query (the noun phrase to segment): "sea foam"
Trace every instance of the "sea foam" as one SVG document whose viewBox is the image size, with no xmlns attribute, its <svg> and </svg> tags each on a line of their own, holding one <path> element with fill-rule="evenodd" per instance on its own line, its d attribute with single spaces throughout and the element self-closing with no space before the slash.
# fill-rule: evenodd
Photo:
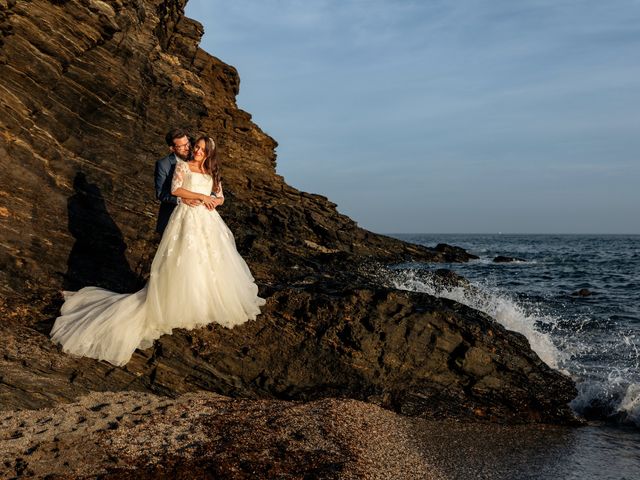
<svg viewBox="0 0 640 480">
<path fill-rule="evenodd" d="M 434 296 L 453 300 L 482 312 L 492 317 L 507 329 L 523 334 L 528 340 L 532 349 L 546 364 L 555 369 L 559 369 L 564 357 L 563 353 L 555 346 L 549 334 L 536 328 L 537 323 L 552 323 L 554 319 L 541 316 L 533 316 L 525 311 L 518 303 L 503 294 L 495 293 L 480 285 L 471 284 L 472 289 L 465 286 L 444 286 L 435 279 L 421 275 L 413 270 L 396 270 L 390 279 L 392 286 L 399 289 L 427 293 Z"/>
<path fill-rule="evenodd" d="M 586 353 L 593 353 L 593 345 L 582 340 L 577 332 L 570 334 L 555 329 L 559 319 L 530 305 L 525 306 L 505 292 L 493 287 L 472 282 L 467 286 L 447 286 L 433 276 L 425 275 L 424 271 L 412 269 L 397 269 L 380 275 L 388 285 L 398 289 L 425 293 L 435 296 L 453 300 L 489 315 L 506 328 L 524 335 L 528 340 L 532 349 L 547 365 L 571 376 L 577 384 L 578 396 L 569 404 L 577 414 L 591 418 L 611 420 L 640 427 L 640 383 L 632 382 L 633 372 L 614 369 L 603 378 L 599 378 L 588 372 L 576 359 Z M 631 340 L 625 339 L 626 344 Z"/>
</svg>

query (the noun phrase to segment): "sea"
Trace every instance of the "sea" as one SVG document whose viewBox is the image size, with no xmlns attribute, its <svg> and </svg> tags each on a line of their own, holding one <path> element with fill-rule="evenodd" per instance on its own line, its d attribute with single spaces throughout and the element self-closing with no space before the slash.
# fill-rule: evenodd
<svg viewBox="0 0 640 480">
<path fill-rule="evenodd" d="M 585 426 L 572 430 L 570 446 L 554 440 L 549 443 L 555 466 L 551 472 L 531 465 L 510 466 L 504 474 L 477 478 L 585 478 L 640 479 L 640 235 L 395 234 L 391 236 L 413 243 L 433 247 L 440 243 L 461 247 L 480 258 L 466 263 L 437 264 L 406 263 L 393 266 L 392 282 L 397 288 L 428 293 L 452 299 L 488 314 L 508 329 L 522 333 L 527 337 L 533 350 L 550 366 L 568 374 L 576 383 L 579 393 L 570 405 L 577 415 L 585 420 Z M 475 285 L 475 289 L 457 288 L 441 291 L 427 281 L 418 271 L 447 268 L 465 277 Z M 493 262 L 498 255 L 517 259 L 506 263 Z"/>
</svg>

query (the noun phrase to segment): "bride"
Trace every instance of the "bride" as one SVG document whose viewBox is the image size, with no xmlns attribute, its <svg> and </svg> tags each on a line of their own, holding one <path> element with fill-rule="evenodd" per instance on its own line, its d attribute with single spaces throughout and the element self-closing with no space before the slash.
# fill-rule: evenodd
<svg viewBox="0 0 640 480">
<path fill-rule="evenodd" d="M 211 138 L 202 135 L 195 143 L 192 162 L 178 160 L 171 186 L 172 194 L 182 199 L 200 201 L 196 207 L 181 202 L 171 216 L 152 263 L 149 281 L 143 289 L 133 294 L 120 294 L 96 287 L 86 287 L 76 292 L 64 292 L 65 301 L 51 331 L 52 340 L 60 344 L 64 352 L 106 361 L 119 366 L 126 364 L 136 348 L 144 349 L 150 347 L 154 340 L 176 328 L 190 329 L 214 322 L 230 328 L 255 318 L 266 301 L 258 296 L 258 289 L 246 264 L 236 250 L 234 237 L 215 209 L 224 199 L 215 152 L 215 144 Z"/>
</svg>

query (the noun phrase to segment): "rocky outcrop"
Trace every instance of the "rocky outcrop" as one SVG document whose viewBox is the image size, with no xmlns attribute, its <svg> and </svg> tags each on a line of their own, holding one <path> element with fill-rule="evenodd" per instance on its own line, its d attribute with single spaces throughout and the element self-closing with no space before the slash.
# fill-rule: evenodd
<svg viewBox="0 0 640 480">
<path fill-rule="evenodd" d="M 467 258 L 463 261 L 467 261 L 473 259 L 478 259 L 479 257 L 473 254 L 470 254 L 460 247 L 440 243 L 436 245 L 435 250 L 450 257 L 457 258 Z"/>
<path fill-rule="evenodd" d="M 566 404 L 576 395 L 570 379 L 548 367 L 530 350 L 526 338 L 506 330 L 487 316 L 455 302 L 426 295 L 380 288 L 346 288 L 340 283 L 327 282 L 312 287 L 300 285 L 268 291 L 268 303 L 259 319 L 231 330 L 215 325 L 191 332 L 177 331 L 160 339 L 152 349 L 137 352 L 124 370 L 86 358 L 74 359 L 61 353 L 43 335 L 28 328 L 9 328 L 2 333 L 6 340 L 1 394 L 5 405 L 10 408 L 28 407 L 39 408 L 70 400 L 93 390 L 139 389 L 170 396 L 203 388 L 233 397 L 311 400 L 326 397 L 348 397 L 368 401 L 405 414 L 437 419 L 464 418 L 502 422 L 563 422 L 573 417 Z M 39 325 L 43 333 L 49 330 L 50 322 Z M 30 344 L 28 349 L 19 350 L 26 343 Z"/>
<path fill-rule="evenodd" d="M 237 71 L 198 48 L 203 26 L 183 16 L 184 0 L 123 1 L 73 0 L 62 2 L 9 0 L 0 2 L 0 109 L 0 166 L 3 178 L 0 193 L 0 292 L 9 297 L 27 297 L 30 293 L 97 283 L 121 291 L 135 290 L 146 273 L 153 250 L 153 227 L 157 208 L 152 187 L 153 161 L 167 153 L 162 137 L 171 126 L 180 125 L 213 135 L 220 148 L 227 201 L 223 214 L 236 236 L 241 252 L 251 260 L 258 280 L 268 281 L 310 271 L 327 255 L 344 254 L 392 259 L 413 257 L 427 260 L 466 259 L 464 251 L 451 254 L 404 243 L 360 229 L 353 221 L 337 212 L 335 205 L 322 196 L 301 192 L 287 185 L 275 171 L 275 141 L 251 122 L 251 115 L 238 109 L 235 100 L 240 87 Z"/>
<path fill-rule="evenodd" d="M 364 400 L 407 414 L 433 418 L 452 417 L 514 422 L 568 422 L 573 418 L 566 405 L 574 393 L 571 381 L 542 363 L 521 336 L 503 329 L 489 318 L 464 306 L 425 295 L 397 291 L 372 282 L 362 270 L 365 263 L 465 261 L 473 257 L 462 249 L 444 245 L 429 249 L 362 230 L 324 197 L 294 190 L 276 172 L 276 142 L 251 122 L 251 115 L 236 108 L 239 78 L 235 69 L 198 48 L 202 25 L 183 16 L 184 0 L 117 0 L 20 1 L 0 0 L 0 169 L 2 176 L 0 195 L 0 291 L 1 295 L 0 398 L 2 409 L 41 408 L 73 400 L 93 390 L 138 390 L 172 396 L 203 389 L 234 397 L 310 400 L 326 397 L 348 397 Z M 157 207 L 152 192 L 153 162 L 166 151 L 161 142 L 165 131 L 178 123 L 213 135 L 219 145 L 227 200 L 222 212 L 269 303 L 259 320 L 228 331 L 216 326 L 162 337 L 151 350 L 137 352 L 125 369 L 62 354 L 47 337 L 61 300 L 58 291 L 92 284 L 120 291 L 134 291 L 144 282 L 155 247 L 153 229 Z"/>
</svg>

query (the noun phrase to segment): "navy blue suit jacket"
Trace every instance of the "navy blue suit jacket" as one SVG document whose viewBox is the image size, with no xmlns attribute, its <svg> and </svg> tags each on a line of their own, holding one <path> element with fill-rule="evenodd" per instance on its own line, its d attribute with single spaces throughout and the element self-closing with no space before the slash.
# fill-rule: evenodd
<svg viewBox="0 0 640 480">
<path fill-rule="evenodd" d="M 156 198 L 161 202 L 158 215 L 156 230 L 158 233 L 162 234 L 168 223 L 170 217 L 178 202 L 178 197 L 171 195 L 171 184 L 177 161 L 175 154 L 173 153 L 158 160 L 155 165 L 155 188 Z"/>
</svg>

